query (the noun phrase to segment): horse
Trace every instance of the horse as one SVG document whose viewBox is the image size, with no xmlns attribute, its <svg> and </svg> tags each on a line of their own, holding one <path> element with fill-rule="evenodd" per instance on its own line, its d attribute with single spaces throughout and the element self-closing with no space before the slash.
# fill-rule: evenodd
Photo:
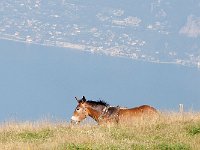
<svg viewBox="0 0 200 150">
<path fill-rule="evenodd" d="M 126 108 L 118 106 L 111 106 L 107 103 L 104 101 L 100 100 L 98 101 L 86 100 L 85 96 L 83 96 L 82 99 L 78 99 L 76 96 L 75 99 L 77 100 L 78 104 L 75 109 L 71 118 L 71 122 L 74 123 L 78 124 L 79 123 L 83 120 L 89 116 L 95 120 L 98 124 L 110 123 L 114 123 L 118 124 L 119 123 L 132 122 L 136 120 L 137 119 L 142 119 L 147 118 L 151 119 L 156 117 L 157 115 L 158 117 L 158 111 L 154 108 L 148 105 L 143 105 L 138 107 L 130 108 Z"/>
</svg>

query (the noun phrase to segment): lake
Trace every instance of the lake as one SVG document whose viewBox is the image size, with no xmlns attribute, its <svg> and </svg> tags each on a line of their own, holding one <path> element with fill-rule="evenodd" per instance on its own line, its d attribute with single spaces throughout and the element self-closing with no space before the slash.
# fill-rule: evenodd
<svg viewBox="0 0 200 150">
<path fill-rule="evenodd" d="M 80 97 L 85 96 L 90 100 L 104 100 L 113 105 L 132 107 L 144 104 L 148 104 L 153 106 L 160 110 L 171 110 L 178 111 L 178 104 L 183 103 L 186 111 L 200 111 L 200 69 L 171 64 L 159 64 L 133 60 L 127 58 L 113 57 L 89 53 L 71 49 L 30 44 L 23 43 L 4 40 L 0 40 L 0 101 L 1 103 L 0 108 L 1 112 L 0 117 L 0 121 L 13 120 L 11 119 L 22 120 L 36 120 L 46 118 L 52 118 L 69 121 L 70 118 L 76 105 L 75 96 Z"/>
</svg>

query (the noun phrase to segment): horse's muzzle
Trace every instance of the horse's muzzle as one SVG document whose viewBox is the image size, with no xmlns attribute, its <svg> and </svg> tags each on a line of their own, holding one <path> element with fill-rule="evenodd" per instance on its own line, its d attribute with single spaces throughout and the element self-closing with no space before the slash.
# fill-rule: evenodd
<svg viewBox="0 0 200 150">
<path fill-rule="evenodd" d="M 79 122 L 81 121 L 76 121 L 71 119 L 71 122 L 69 122 L 73 125 L 81 123 Z"/>
</svg>

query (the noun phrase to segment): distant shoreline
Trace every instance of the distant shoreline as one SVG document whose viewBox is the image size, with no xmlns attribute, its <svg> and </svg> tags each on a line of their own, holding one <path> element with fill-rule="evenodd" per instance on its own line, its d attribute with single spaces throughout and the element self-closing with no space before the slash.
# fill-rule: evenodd
<svg viewBox="0 0 200 150">
<path fill-rule="evenodd" d="M 119 54 L 113 55 L 112 52 L 110 53 L 106 51 L 98 51 L 96 52 L 93 50 L 90 49 L 98 49 L 97 47 L 93 47 L 79 44 L 74 44 L 69 42 L 51 41 L 48 40 L 43 43 L 36 42 L 31 40 L 26 40 L 23 38 L 16 38 L 16 36 L 7 35 L 9 36 L 7 37 L 0 37 L 1 40 L 5 40 L 17 42 L 28 44 L 31 44 L 44 46 L 55 47 L 66 48 L 75 49 L 81 51 L 83 51 L 91 53 L 102 54 L 108 56 L 114 57 L 118 57 L 132 59 L 136 61 L 141 61 L 153 63 L 160 64 L 165 64 L 180 65 L 186 67 L 196 68 L 199 69 L 200 67 L 200 62 L 194 63 L 190 63 L 192 62 L 182 60 L 178 60 L 174 62 L 167 61 L 149 60 L 147 58 L 147 60 L 140 58 L 135 58 L 131 56 L 127 55 Z M 12 37 L 14 38 L 9 38 Z"/>
</svg>

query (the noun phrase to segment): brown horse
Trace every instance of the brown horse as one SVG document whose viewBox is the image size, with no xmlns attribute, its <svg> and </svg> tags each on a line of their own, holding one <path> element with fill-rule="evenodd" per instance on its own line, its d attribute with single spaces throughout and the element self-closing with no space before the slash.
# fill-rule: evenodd
<svg viewBox="0 0 200 150">
<path fill-rule="evenodd" d="M 75 97 L 78 103 L 78 104 L 71 118 L 71 122 L 78 123 L 85 119 L 88 115 L 89 116 L 95 120 L 98 124 L 106 123 L 110 122 L 115 123 L 120 123 L 133 121 L 137 119 L 146 118 L 152 119 L 153 118 L 156 116 L 158 116 L 158 113 L 156 109 L 152 107 L 147 105 L 143 105 L 138 107 L 127 109 L 129 108 L 122 108 L 118 106 L 115 107 L 111 106 L 105 102 L 100 100 L 101 101 L 87 101 L 85 97 L 83 95 L 83 98 L 79 100 Z"/>
</svg>

